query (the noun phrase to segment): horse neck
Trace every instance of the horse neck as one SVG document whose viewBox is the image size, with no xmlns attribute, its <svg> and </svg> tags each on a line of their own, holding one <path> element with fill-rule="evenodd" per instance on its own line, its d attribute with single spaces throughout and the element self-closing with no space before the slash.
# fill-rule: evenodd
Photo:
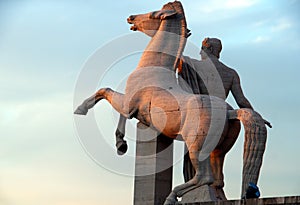
<svg viewBox="0 0 300 205">
<path fill-rule="evenodd" d="M 185 19 L 183 18 L 181 19 L 173 19 L 163 20 L 160 26 L 158 31 L 156 33 L 152 38 L 149 43 L 142 55 L 141 59 L 138 65 L 138 68 L 153 66 L 158 66 L 174 70 L 176 68 L 185 46 L 186 40 L 186 32 L 187 32 Z"/>
</svg>

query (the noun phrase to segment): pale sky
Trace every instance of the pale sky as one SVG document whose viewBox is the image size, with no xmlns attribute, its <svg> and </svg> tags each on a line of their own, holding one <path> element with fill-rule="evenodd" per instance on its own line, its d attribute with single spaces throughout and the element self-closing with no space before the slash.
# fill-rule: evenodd
<svg viewBox="0 0 300 205">
<path fill-rule="evenodd" d="M 135 121 L 127 125 L 129 146 L 128 154 L 123 157 L 117 156 L 114 147 L 114 133 L 117 115 L 107 103 L 99 103 L 94 110 L 97 123 L 105 140 L 103 144 L 110 152 L 94 143 L 94 148 L 98 150 L 96 160 L 82 144 L 83 136 L 79 136 L 74 122 L 73 107 L 75 88 L 84 69 L 101 49 L 133 33 L 125 20 L 129 15 L 147 12 L 160 9 L 165 2 L 149 0 L 141 1 L 127 1 L 67 0 L 59 1 L 43 0 L 1 0 L 0 5 L 0 135 L 1 139 L 0 152 L 0 204 L 7 205 L 99 205 L 133 204 L 133 178 Z M 263 197 L 300 195 L 300 166 L 299 162 L 300 126 L 299 95 L 300 77 L 300 25 L 299 20 L 300 0 L 230 0 L 192 1 L 182 0 L 187 19 L 188 27 L 192 30 L 191 43 L 198 46 L 204 37 L 218 37 L 224 42 L 220 60 L 236 70 L 240 75 L 244 92 L 256 110 L 273 124 L 273 128 L 268 130 L 269 136 L 258 186 Z M 225 164 L 225 191 L 229 199 L 239 198 L 240 194 L 242 165 L 243 130 L 237 142 L 228 155 Z M 108 68 L 99 66 L 99 72 L 107 71 L 97 83 L 122 91 L 122 86 L 138 62 L 138 54 L 121 58 Z M 176 143 L 176 156 L 178 162 L 174 169 L 174 184 L 182 184 L 181 164 L 180 160 L 182 144 Z M 91 94 L 90 90 L 81 90 L 83 96 L 87 97 Z M 227 101 L 236 108 L 235 102 L 231 98 Z M 199 51 L 195 50 L 191 55 L 197 58 Z M 122 49 L 114 46 L 116 54 Z M 103 139 L 97 139 L 101 144 Z"/>
</svg>

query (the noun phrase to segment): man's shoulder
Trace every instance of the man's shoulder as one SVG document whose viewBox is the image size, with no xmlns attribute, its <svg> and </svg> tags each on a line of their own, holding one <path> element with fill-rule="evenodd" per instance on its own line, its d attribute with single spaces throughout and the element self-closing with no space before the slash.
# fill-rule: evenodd
<svg viewBox="0 0 300 205">
<path fill-rule="evenodd" d="M 229 73 L 231 73 L 233 75 L 238 75 L 236 70 L 226 65 L 220 61 L 219 61 L 222 66 L 222 69 Z"/>
</svg>

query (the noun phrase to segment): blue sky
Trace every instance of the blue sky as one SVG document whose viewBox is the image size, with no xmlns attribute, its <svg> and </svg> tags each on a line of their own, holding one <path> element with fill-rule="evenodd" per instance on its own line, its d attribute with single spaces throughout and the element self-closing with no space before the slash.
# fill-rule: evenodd
<svg viewBox="0 0 300 205">
<path fill-rule="evenodd" d="M 115 40 L 132 33 L 125 19 L 130 15 L 160 9 L 165 2 L 159 1 L 98 1 L 94 0 L 82 1 L 71 1 L 5 0 L 0 2 L 0 134 L 1 141 L 0 150 L 0 203 L 6 205 L 54 205 L 109 204 L 132 204 L 133 190 L 133 177 L 117 174 L 94 162 L 87 154 L 81 145 L 74 127 L 73 110 L 73 98 L 76 83 L 81 71 L 97 50 Z M 300 137 L 299 132 L 300 98 L 298 89 L 300 84 L 299 56 L 300 48 L 299 0 L 213 0 L 211 1 L 182 1 L 188 21 L 188 27 L 193 31 L 189 41 L 198 46 L 206 36 L 220 38 L 224 44 L 221 59 L 227 65 L 236 69 L 241 78 L 244 92 L 256 110 L 272 123 L 274 128 L 268 130 L 269 136 L 259 183 L 263 197 L 294 195 L 300 195 L 300 178 L 299 151 Z M 240 194 L 243 132 L 225 162 L 225 191 L 229 198 L 238 198 Z M 117 116 L 107 103 L 100 103 L 95 109 L 98 123 L 105 135 L 106 144 L 113 148 L 114 143 L 113 135 Z M 134 68 L 138 59 L 134 57 L 128 57 L 115 64 L 102 83 L 115 88 L 120 87 L 126 77 Z M 133 171 L 133 160 L 129 157 L 124 159 L 112 154 L 103 153 L 103 158 L 118 160 L 121 172 L 123 167 Z M 129 125 L 128 135 L 130 142 L 129 155 L 134 153 L 134 122 Z M 178 184 L 182 182 L 180 162 L 174 168 L 174 183 Z M 227 100 L 236 107 L 231 97 Z M 198 51 L 191 55 L 198 57 Z M 176 149 L 180 150 L 181 145 L 177 144 Z"/>
</svg>

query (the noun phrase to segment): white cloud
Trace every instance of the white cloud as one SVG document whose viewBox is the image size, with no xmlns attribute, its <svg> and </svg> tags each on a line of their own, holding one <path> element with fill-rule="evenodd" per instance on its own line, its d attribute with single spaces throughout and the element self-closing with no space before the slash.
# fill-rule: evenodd
<svg viewBox="0 0 300 205">
<path fill-rule="evenodd" d="M 285 18 L 281 18 L 283 19 L 279 19 L 276 25 L 272 27 L 272 31 L 275 32 L 282 31 L 288 29 L 292 26 L 292 22 L 289 20 Z"/>
<path fill-rule="evenodd" d="M 253 26 L 256 27 L 262 27 L 268 24 L 269 22 L 269 20 L 262 20 L 254 22 Z"/>
<path fill-rule="evenodd" d="M 226 7 L 226 8 L 231 9 L 235 9 L 249 7 L 253 6 L 256 2 L 257 4 L 257 0 L 228 0 L 224 2 Z"/>
<path fill-rule="evenodd" d="M 226 1 L 218 0 L 211 0 L 211 1 L 203 3 L 203 2 L 196 3 L 194 2 L 190 3 L 192 5 L 188 5 L 189 3 L 185 3 L 185 6 L 186 4 L 188 9 L 190 7 L 199 12 L 196 13 L 204 13 L 208 14 L 209 13 L 213 13 L 219 11 L 223 11 L 227 10 L 238 9 L 247 8 L 252 6 L 257 3 L 258 0 L 224 0 Z"/>
<path fill-rule="evenodd" d="M 253 41 L 253 43 L 262 43 L 270 41 L 270 37 L 264 36 L 257 36 Z"/>
</svg>

